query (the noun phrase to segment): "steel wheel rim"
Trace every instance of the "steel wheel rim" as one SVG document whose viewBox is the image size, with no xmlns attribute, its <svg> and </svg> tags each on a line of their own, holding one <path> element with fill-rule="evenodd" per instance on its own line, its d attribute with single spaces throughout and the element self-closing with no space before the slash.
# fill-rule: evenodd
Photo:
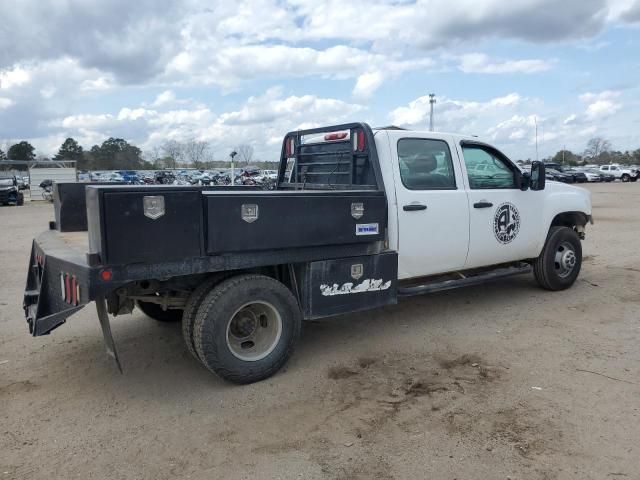
<svg viewBox="0 0 640 480">
<path fill-rule="evenodd" d="M 569 242 L 561 242 L 558 246 L 554 258 L 554 268 L 559 277 L 564 278 L 570 276 L 577 264 L 577 256 L 574 248 Z"/>
<path fill-rule="evenodd" d="M 261 360 L 268 356 L 276 348 L 282 334 L 282 319 L 278 311 L 272 304 L 263 301 L 247 302 L 236 310 L 229 320 L 226 331 L 226 338 L 227 346 L 232 354 L 238 359 L 251 362 Z"/>
</svg>

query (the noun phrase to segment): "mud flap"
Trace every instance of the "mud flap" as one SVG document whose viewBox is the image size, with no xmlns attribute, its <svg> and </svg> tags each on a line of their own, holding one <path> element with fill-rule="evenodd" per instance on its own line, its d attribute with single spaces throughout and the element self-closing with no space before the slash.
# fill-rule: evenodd
<svg viewBox="0 0 640 480">
<path fill-rule="evenodd" d="M 109 317 L 106 304 L 106 298 L 99 298 L 95 300 L 99 320 L 107 353 L 110 356 L 114 359 L 120 372 L 123 373 L 112 334 L 110 326 Z"/>
</svg>

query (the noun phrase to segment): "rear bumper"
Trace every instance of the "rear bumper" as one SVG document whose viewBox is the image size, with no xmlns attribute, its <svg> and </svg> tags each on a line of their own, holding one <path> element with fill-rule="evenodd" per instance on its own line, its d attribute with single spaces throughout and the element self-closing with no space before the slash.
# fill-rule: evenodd
<svg viewBox="0 0 640 480">
<path fill-rule="evenodd" d="M 117 286 L 103 281 L 99 278 L 100 267 L 90 267 L 86 262 L 85 256 L 65 244 L 56 231 L 47 231 L 37 237 L 33 242 L 29 261 L 27 279 L 24 295 L 23 306 L 30 333 L 34 336 L 45 335 L 64 323 L 66 319 L 100 296 L 105 296 Z"/>
</svg>

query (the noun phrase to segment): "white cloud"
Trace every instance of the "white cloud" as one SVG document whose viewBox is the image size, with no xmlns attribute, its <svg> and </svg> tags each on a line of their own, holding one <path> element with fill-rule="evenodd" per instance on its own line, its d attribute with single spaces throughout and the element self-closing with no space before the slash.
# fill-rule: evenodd
<svg viewBox="0 0 640 480">
<path fill-rule="evenodd" d="M 0 97 L 0 110 L 3 109 L 5 109 L 13 105 L 14 103 L 12 99 Z"/>
<path fill-rule="evenodd" d="M 31 80 L 31 76 L 27 69 L 19 65 L 14 65 L 14 66 L 5 70 L 4 71 L 0 70 L 0 89 L 7 90 L 24 85 Z"/>
<path fill-rule="evenodd" d="M 485 102 L 481 102 L 449 99 L 445 97 L 438 99 L 435 108 L 436 114 L 436 122 L 439 131 L 450 131 L 464 133 L 479 133 L 471 129 L 476 128 L 476 120 L 502 110 L 512 111 L 522 102 L 522 97 L 516 93 L 511 93 L 504 96 L 494 98 Z M 430 109 L 429 96 L 422 96 L 410 102 L 407 106 L 395 108 L 389 116 L 392 124 L 412 127 L 426 125 Z"/>
<path fill-rule="evenodd" d="M 353 90 L 353 95 L 358 98 L 369 98 L 380 86 L 384 80 L 384 75 L 379 71 L 375 71 L 373 72 L 368 72 L 364 73 L 358 77 L 356 84 Z"/>
<path fill-rule="evenodd" d="M 83 81 L 80 85 L 80 90 L 85 92 L 100 91 L 104 91 L 114 87 L 113 81 L 105 76 L 99 76 L 101 77 L 88 79 Z"/>
<path fill-rule="evenodd" d="M 597 93 L 592 93 L 590 92 L 580 95 L 579 98 L 583 103 L 588 103 L 585 113 L 586 119 L 593 121 L 605 118 L 611 116 L 617 112 L 622 108 L 622 104 L 617 101 L 621 94 L 621 92 L 608 90 Z"/>
<path fill-rule="evenodd" d="M 480 53 L 471 53 L 459 56 L 459 64 L 458 68 L 465 73 L 500 74 L 511 74 L 516 73 L 529 74 L 543 72 L 549 70 L 552 66 L 552 62 L 539 59 L 513 60 L 492 60 L 488 55 Z"/>
<path fill-rule="evenodd" d="M 170 90 L 165 90 L 157 96 L 155 100 L 152 105 L 155 106 L 161 106 L 175 101 L 176 97 L 174 92 Z"/>
<path fill-rule="evenodd" d="M 397 76 L 409 70 L 427 69 L 435 67 L 435 60 L 422 56 L 415 58 L 399 58 L 344 45 L 338 45 L 322 49 L 284 45 L 267 45 L 243 44 L 237 41 L 229 42 L 222 49 L 217 39 L 210 42 L 188 44 L 185 50 L 175 57 L 169 64 L 162 80 L 166 82 L 185 84 L 212 84 L 220 86 L 227 90 L 237 90 L 249 81 L 264 77 L 290 78 L 315 76 L 332 79 L 358 79 L 353 91 L 354 96 L 363 97 L 370 96 L 382 83 L 386 78 Z"/>
<path fill-rule="evenodd" d="M 57 137 L 73 136 L 78 138 L 103 140 L 109 136 L 125 138 L 147 149 L 168 139 L 185 140 L 192 138 L 211 142 L 215 152 L 227 152 L 238 143 L 252 143 L 256 149 L 256 155 L 275 160 L 278 145 L 287 131 L 336 122 L 344 122 L 363 111 L 363 107 L 336 99 L 319 97 L 315 95 L 285 96 L 282 88 L 276 87 L 268 90 L 262 95 L 249 98 L 239 109 L 215 115 L 208 107 L 196 106 L 191 109 L 171 109 L 136 107 L 123 107 L 115 114 L 87 114 L 71 115 L 55 121 L 52 126 L 63 130 Z"/>
</svg>

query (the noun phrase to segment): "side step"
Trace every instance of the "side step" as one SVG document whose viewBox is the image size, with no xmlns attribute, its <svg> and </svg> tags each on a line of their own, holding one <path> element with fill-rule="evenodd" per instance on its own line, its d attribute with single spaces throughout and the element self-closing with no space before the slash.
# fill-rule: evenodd
<svg viewBox="0 0 640 480">
<path fill-rule="evenodd" d="M 468 286 L 475 285 L 515 275 L 530 273 L 533 269 L 529 264 L 522 263 L 515 265 L 486 271 L 472 275 L 465 276 L 461 273 L 462 277 L 457 279 L 442 280 L 434 279 L 430 282 L 429 279 L 425 279 L 419 284 L 404 286 L 399 286 L 397 292 L 398 297 L 405 297 L 418 295 L 453 289 Z"/>
</svg>

